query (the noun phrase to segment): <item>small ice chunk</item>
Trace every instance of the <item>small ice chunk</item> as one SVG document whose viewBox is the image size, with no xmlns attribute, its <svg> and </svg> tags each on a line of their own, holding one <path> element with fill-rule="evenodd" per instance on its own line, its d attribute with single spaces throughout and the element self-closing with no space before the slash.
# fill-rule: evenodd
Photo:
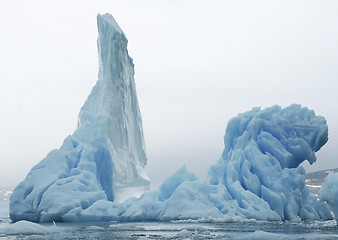
<svg viewBox="0 0 338 240">
<path fill-rule="evenodd" d="M 175 235 L 178 237 L 185 237 L 186 238 L 191 236 L 192 234 L 192 232 L 191 232 L 186 229 L 183 229 Z"/>
<path fill-rule="evenodd" d="M 3 234 L 13 235 L 16 234 L 22 234 L 26 235 L 33 234 L 44 234 L 52 232 L 52 230 L 51 229 L 35 223 L 23 220 L 22 220 L 12 224 L 0 228 L 0 233 Z"/>
<path fill-rule="evenodd" d="M 320 190 L 319 191 L 319 196 L 321 201 L 325 201 L 332 207 L 338 226 L 338 173 L 336 173 L 330 172 L 328 176 L 326 177 L 322 186 Z"/>
</svg>

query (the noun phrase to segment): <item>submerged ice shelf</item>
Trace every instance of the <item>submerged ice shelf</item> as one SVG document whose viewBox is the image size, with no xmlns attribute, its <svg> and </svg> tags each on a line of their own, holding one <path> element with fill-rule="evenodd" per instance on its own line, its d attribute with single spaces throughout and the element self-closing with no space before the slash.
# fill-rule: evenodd
<svg viewBox="0 0 338 240">
<path fill-rule="evenodd" d="M 210 168 L 206 181 L 200 181 L 184 167 L 164 182 L 158 191 L 145 192 L 138 198 L 132 197 L 129 190 L 136 190 L 140 194 L 149 188 L 149 180 L 144 170 L 146 157 L 141 118 L 135 88 L 133 63 L 127 52 L 127 40 L 123 32 L 110 14 L 97 16 L 98 25 L 99 71 L 97 82 L 80 112 L 77 130 L 65 139 L 60 149 L 51 151 L 45 158 L 30 171 L 25 180 L 18 185 L 12 195 L 10 203 L 10 216 L 12 221 L 27 220 L 37 222 L 64 221 L 164 221 L 186 219 L 221 219 L 225 221 L 248 218 L 262 220 L 298 220 L 333 219 L 326 205 L 311 195 L 305 184 L 305 171 L 300 164 L 306 160 L 312 163 L 316 161 L 315 153 L 328 141 L 328 131 L 326 120 L 312 111 L 299 105 L 292 105 L 286 108 L 275 106 L 263 110 L 255 108 L 230 120 L 224 137 L 225 149 L 219 161 Z"/>
</svg>

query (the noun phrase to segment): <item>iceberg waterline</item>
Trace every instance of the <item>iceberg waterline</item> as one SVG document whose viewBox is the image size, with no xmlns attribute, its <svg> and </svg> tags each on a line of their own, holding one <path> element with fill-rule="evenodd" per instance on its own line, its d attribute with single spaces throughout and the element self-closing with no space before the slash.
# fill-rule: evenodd
<svg viewBox="0 0 338 240">
<path fill-rule="evenodd" d="M 98 24 L 99 73 L 97 82 L 80 112 L 77 130 L 70 136 L 66 138 L 60 149 L 51 151 L 44 159 L 31 170 L 24 181 L 19 184 L 13 192 L 10 203 L 10 216 L 12 221 L 27 220 L 35 222 L 64 221 L 167 221 L 171 220 L 208 218 L 227 219 L 250 218 L 261 220 L 288 220 L 333 219 L 326 205 L 311 195 L 305 184 L 305 171 L 300 164 L 307 159 L 311 164 L 316 161 L 315 153 L 328 141 L 328 131 L 325 119 L 315 115 L 313 111 L 295 104 L 283 109 L 277 106 L 262 110 L 257 108 L 233 118 L 228 124 L 224 138 L 225 148 L 220 160 L 210 168 L 206 181 L 200 181 L 184 167 L 163 183 L 158 191 L 145 192 L 138 198 L 130 196 L 128 189 L 137 189 L 138 193 L 146 191 L 149 185 L 149 180 L 143 168 L 147 161 L 144 142 L 141 117 L 135 87 L 133 62 L 127 51 L 127 38 L 112 16 L 99 14 L 97 18 Z"/>
</svg>

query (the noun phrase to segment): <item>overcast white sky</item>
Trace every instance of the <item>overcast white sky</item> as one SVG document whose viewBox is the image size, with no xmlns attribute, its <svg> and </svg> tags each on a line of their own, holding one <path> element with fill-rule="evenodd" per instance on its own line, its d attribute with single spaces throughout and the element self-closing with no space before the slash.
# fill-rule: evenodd
<svg viewBox="0 0 338 240">
<path fill-rule="evenodd" d="M 317 162 L 312 166 L 304 166 L 310 171 L 337 167 L 338 139 L 338 1 L 296 1 L 284 1 L 162 0 L 58 1 L 45 0 L 27 1 L 12 1 L 0 2 L 0 105 L 1 113 L 0 136 L 0 182 L 15 184 L 24 179 L 29 170 L 52 150 L 61 146 L 64 138 L 76 129 L 78 112 L 97 80 L 96 14 L 109 12 L 114 16 L 129 40 L 128 51 L 135 64 L 135 77 L 142 116 L 148 157 L 147 171 L 155 187 L 184 164 L 203 180 L 210 165 L 217 161 L 223 149 L 223 137 L 227 122 L 233 116 L 257 106 L 266 107 L 276 104 L 284 107 L 296 102 L 306 106 L 327 119 L 329 126 L 329 141 L 317 154 Z"/>
</svg>

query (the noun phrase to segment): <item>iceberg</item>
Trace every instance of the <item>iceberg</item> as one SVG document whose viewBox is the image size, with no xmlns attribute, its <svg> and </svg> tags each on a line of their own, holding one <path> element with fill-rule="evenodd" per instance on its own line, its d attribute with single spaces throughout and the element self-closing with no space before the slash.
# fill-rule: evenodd
<svg viewBox="0 0 338 240">
<path fill-rule="evenodd" d="M 122 203 L 98 201 L 77 215 L 68 216 L 73 220 L 78 221 L 162 221 L 196 219 L 202 221 L 220 220 L 225 221 L 236 221 L 245 219 L 268 220 L 290 220 L 294 221 L 326 219 L 333 219 L 330 211 L 326 205 L 316 199 L 305 185 L 305 170 L 300 164 L 306 160 L 313 164 L 316 160 L 315 152 L 319 150 L 328 140 L 328 130 L 326 121 L 323 117 L 315 115 L 313 111 L 295 104 L 285 108 L 275 106 L 262 110 L 256 107 L 250 111 L 240 114 L 229 121 L 224 139 L 225 148 L 220 159 L 215 165 L 211 166 L 206 181 L 198 181 L 194 174 L 188 171 L 184 166 L 162 184 L 158 191 L 146 192 L 139 198 L 132 198 Z"/>
<path fill-rule="evenodd" d="M 328 176 L 326 177 L 322 186 L 320 190 L 319 191 L 319 196 L 321 201 L 325 201 L 330 204 L 333 210 L 337 224 L 338 226 L 338 173 L 336 173 L 330 172 Z"/>
<path fill-rule="evenodd" d="M 248 218 L 265 219 L 268 215 L 270 219 L 293 220 L 328 219 L 332 218 L 327 206 L 316 199 L 305 185 L 306 173 L 304 169 L 300 164 L 306 160 L 312 165 L 316 160 L 315 152 L 319 150 L 328 140 L 328 128 L 325 118 L 316 115 L 313 111 L 296 104 L 283 108 L 275 106 L 263 110 L 255 108 L 248 112 L 241 114 L 229 121 L 224 139 L 225 147 L 221 158 L 217 164 L 209 169 L 208 182 L 213 185 L 224 184 L 231 198 L 237 201 L 239 212 L 243 214 Z M 260 214 L 265 211 L 264 217 Z"/>
<path fill-rule="evenodd" d="M 306 160 L 311 164 L 317 160 L 315 154 L 328 140 L 328 127 L 324 117 L 316 116 L 314 111 L 296 104 L 284 108 L 273 106 L 265 109 L 255 108 L 250 111 L 240 114 L 229 121 L 224 138 L 225 147 L 218 162 L 210 167 L 207 178 L 203 181 L 197 179 L 195 175 L 184 166 L 164 182 L 158 190 L 148 192 L 149 180 L 144 170 L 147 161 L 143 136 L 141 117 L 135 88 L 133 62 L 127 51 L 127 39 L 111 14 L 97 16 L 98 25 L 99 73 L 97 82 L 80 112 L 79 116 L 78 127 L 72 135 L 66 138 L 60 149 L 52 151 L 28 173 L 27 178 L 14 189 L 10 202 L 10 217 L 12 221 L 27 220 L 35 222 L 63 221 L 68 222 L 121 221 L 169 221 L 173 220 L 234 221 L 246 219 L 267 220 L 290 220 L 295 221 L 333 218 L 326 204 L 317 200 L 305 185 L 305 170 L 300 164 Z"/>
<path fill-rule="evenodd" d="M 74 133 L 66 138 L 61 148 L 50 152 L 47 157 L 31 169 L 24 181 L 19 184 L 13 192 L 10 202 L 10 216 L 13 221 L 26 220 L 35 222 L 62 221 L 63 215 L 76 208 L 84 210 L 98 200 L 119 201 L 132 196 L 138 196 L 149 188 L 149 179 L 144 170 L 147 160 L 143 134 L 141 117 L 135 88 L 133 60 L 129 57 L 127 49 L 127 38 L 112 16 L 108 14 L 103 15 L 97 14 L 98 35 L 99 69 L 98 80 L 81 110 L 79 114 L 78 127 Z"/>
</svg>

